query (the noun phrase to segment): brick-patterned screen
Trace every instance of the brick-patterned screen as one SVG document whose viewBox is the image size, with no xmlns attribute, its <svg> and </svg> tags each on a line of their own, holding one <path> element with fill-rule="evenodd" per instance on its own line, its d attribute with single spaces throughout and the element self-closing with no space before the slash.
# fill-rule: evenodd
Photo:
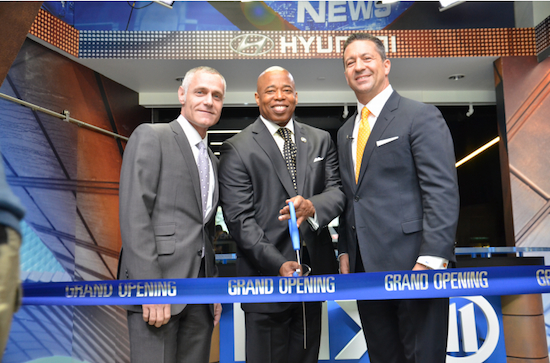
<svg viewBox="0 0 550 363">
<path fill-rule="evenodd" d="M 344 41 L 352 31 L 170 31 L 142 31 L 136 32 L 114 31 L 80 31 L 80 57 L 85 58 L 169 59 L 281 59 L 340 58 Z M 479 29 L 370 31 L 370 33 L 381 38 L 385 44 L 390 58 L 446 57 L 519 56 L 535 56 L 534 28 L 512 28 L 510 29 Z"/>
<path fill-rule="evenodd" d="M 62 50 L 78 58 L 79 38 L 79 31 L 44 10 L 40 9 L 38 14 L 29 32 L 29 33 Z"/>
<path fill-rule="evenodd" d="M 30 33 L 72 55 L 82 58 L 133 59 L 303 59 L 319 58 L 323 59 L 340 58 L 344 41 L 354 31 L 84 31 L 79 31 L 41 9 L 32 27 Z M 374 35 L 380 37 L 386 46 L 389 58 L 515 56 L 536 56 L 539 43 L 535 44 L 535 28 L 484 28 L 480 29 L 391 30 L 368 31 Z"/>
</svg>

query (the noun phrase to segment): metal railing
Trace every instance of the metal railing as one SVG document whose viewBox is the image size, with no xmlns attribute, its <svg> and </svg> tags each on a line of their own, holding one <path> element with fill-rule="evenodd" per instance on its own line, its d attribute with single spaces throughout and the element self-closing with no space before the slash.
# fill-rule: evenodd
<svg viewBox="0 0 550 363">
<path fill-rule="evenodd" d="M 83 127 L 109 136 L 123 140 L 128 141 L 127 137 L 123 136 L 101 128 L 87 123 L 70 117 L 70 113 L 68 110 L 64 110 L 62 114 L 25 101 L 19 99 L 2 93 L 0 93 L 0 98 L 16 103 L 29 108 L 34 111 L 38 111 L 60 119 L 66 122 L 75 124 L 80 127 Z"/>
</svg>

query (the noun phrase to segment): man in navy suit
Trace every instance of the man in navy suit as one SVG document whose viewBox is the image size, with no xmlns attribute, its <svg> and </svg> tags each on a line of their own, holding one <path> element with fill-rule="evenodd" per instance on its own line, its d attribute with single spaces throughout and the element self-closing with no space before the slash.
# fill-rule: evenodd
<svg viewBox="0 0 550 363">
<path fill-rule="evenodd" d="M 280 67 L 270 67 L 259 76 L 257 84 L 256 101 L 259 107 L 260 117 L 240 133 L 225 142 L 222 147 L 219 170 L 220 199 L 228 229 L 237 244 L 237 276 L 292 276 L 298 267 L 288 228 L 288 201 L 294 202 L 301 237 L 303 261 L 310 265 L 313 274 L 337 274 L 337 263 L 332 241 L 327 225 L 343 211 L 344 203 L 337 163 L 337 152 L 329 133 L 295 121 L 293 115 L 298 100 L 293 77 L 288 71 Z M 306 350 L 304 346 L 302 303 L 251 303 L 242 305 L 245 315 L 246 339 L 246 359 L 247 363 L 281 362 L 312 363 L 318 361 L 321 324 L 321 302 L 306 303 Z M 290 169 L 285 154 L 295 161 Z M 286 146 L 295 150 L 289 156 L 285 151 Z"/>
<path fill-rule="evenodd" d="M 343 58 L 347 83 L 356 94 L 359 110 L 339 129 L 337 142 L 343 188 L 347 202 L 345 213 L 340 217 L 339 239 L 340 267 L 341 273 L 437 269 L 447 268 L 449 261 L 454 261 L 454 244 L 459 208 L 459 200 L 453 142 L 445 121 L 436 107 L 402 97 L 392 89 L 388 77 L 391 67 L 382 42 L 371 34 L 357 33 L 350 36 L 344 44 Z M 445 363 L 448 325 L 448 299 L 417 299 L 413 300 L 357 301 L 371 363 Z"/>
</svg>

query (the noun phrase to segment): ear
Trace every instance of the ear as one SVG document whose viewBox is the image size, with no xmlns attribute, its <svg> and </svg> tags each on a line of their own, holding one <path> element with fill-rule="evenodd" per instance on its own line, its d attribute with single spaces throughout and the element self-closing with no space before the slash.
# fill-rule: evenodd
<svg viewBox="0 0 550 363">
<path fill-rule="evenodd" d="M 295 105 L 299 104 L 298 103 L 298 92 L 295 92 Z"/>
<path fill-rule="evenodd" d="M 384 62 L 384 68 L 385 76 L 388 76 L 390 72 L 391 68 L 391 63 L 390 59 L 387 58 Z"/>
<path fill-rule="evenodd" d="M 260 97 L 258 93 L 259 92 L 255 92 L 255 100 L 258 106 L 260 106 Z"/>
<path fill-rule="evenodd" d="M 179 101 L 183 106 L 185 103 L 185 92 L 183 87 L 181 85 L 178 90 L 178 97 Z"/>
</svg>

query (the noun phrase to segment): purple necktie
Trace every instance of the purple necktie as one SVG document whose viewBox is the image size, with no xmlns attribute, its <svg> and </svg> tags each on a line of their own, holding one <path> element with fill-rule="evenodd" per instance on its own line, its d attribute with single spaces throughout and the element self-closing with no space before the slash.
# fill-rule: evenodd
<svg viewBox="0 0 550 363">
<path fill-rule="evenodd" d="M 200 180 L 201 194 L 203 213 L 203 218 L 206 218 L 206 214 L 208 198 L 210 177 L 209 172 L 209 166 L 207 149 L 202 141 L 197 144 L 199 150 L 198 165 Z"/>
</svg>

